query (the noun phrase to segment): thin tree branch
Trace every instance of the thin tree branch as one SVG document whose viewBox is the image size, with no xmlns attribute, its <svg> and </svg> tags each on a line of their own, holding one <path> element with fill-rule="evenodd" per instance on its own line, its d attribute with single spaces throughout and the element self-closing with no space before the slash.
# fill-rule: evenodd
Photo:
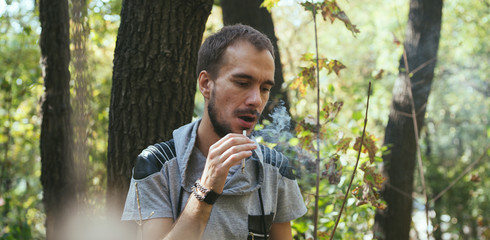
<svg viewBox="0 0 490 240">
<path fill-rule="evenodd" d="M 302 191 L 302 193 L 303 195 L 316 196 L 315 193 L 305 192 Z M 322 198 L 331 197 L 331 195 L 318 195 L 318 197 Z"/>
<path fill-rule="evenodd" d="M 420 65 L 415 69 L 408 74 L 412 75 L 414 74 L 425 67 L 436 60 L 438 58 L 436 57 L 433 58 Z M 408 65 L 406 65 L 407 67 L 407 73 L 408 71 Z"/>
<path fill-rule="evenodd" d="M 490 146 L 487 146 L 485 150 L 481 156 L 476 160 L 466 167 L 466 169 L 455 179 L 443 190 L 432 199 L 431 198 L 431 202 L 435 202 L 436 201 L 441 197 L 449 190 L 464 176 L 472 169 L 486 156 L 487 152 L 490 147 Z"/>
<path fill-rule="evenodd" d="M 398 114 L 405 117 L 412 118 L 413 117 L 412 114 L 406 113 L 395 109 L 394 111 Z"/>
<path fill-rule="evenodd" d="M 330 236 L 330 240 L 332 240 L 336 230 L 342 214 L 344 208 L 354 179 L 359 162 L 365 135 L 366 126 L 367 126 L 369 103 L 371 90 L 371 82 L 369 82 L 367 98 L 366 111 L 365 110 L 364 124 L 362 133 L 361 138 L 360 145 L 356 162 L 351 178 L 347 191 L 346 191 L 344 199 L 338 216 L 334 227 Z"/>
<path fill-rule="evenodd" d="M 318 41 L 317 29 L 316 14 L 316 5 L 314 4 L 313 18 L 314 24 L 315 40 L 316 60 L 317 96 L 317 126 L 316 125 L 317 130 L 317 134 L 316 139 L 317 148 L 316 155 L 317 153 L 316 162 L 316 183 L 315 198 L 314 221 L 314 240 L 316 240 L 318 236 L 317 232 L 318 228 L 319 196 L 320 174 L 320 127 L 321 129 L 320 122 L 320 89 L 319 64 Z"/>
<path fill-rule="evenodd" d="M 412 201 L 414 201 L 422 205 L 423 203 L 421 202 L 417 199 L 411 196 L 412 195 L 392 185 L 388 182 L 385 182 L 386 186 L 392 189 L 396 192 L 397 192 L 402 195 L 406 197 Z"/>
<path fill-rule="evenodd" d="M 139 215 L 139 220 L 136 221 L 137 225 L 140 230 L 139 240 L 144 240 L 144 237 L 143 226 L 145 222 L 144 222 L 142 217 L 140 201 L 139 196 L 138 187 L 136 182 L 135 184 L 135 189 L 137 202 L 137 206 Z M 154 211 L 152 211 L 148 217 L 147 218 L 147 219 L 151 217 L 154 213 Z"/>
<path fill-rule="evenodd" d="M 392 189 L 404 196 L 412 200 L 418 201 L 416 199 L 411 196 L 412 195 L 392 185 L 388 182 L 386 182 L 386 186 L 387 186 Z"/>
<path fill-rule="evenodd" d="M 395 112 L 400 115 L 405 117 L 412 118 L 413 118 L 413 115 L 411 113 L 407 113 L 394 109 Z M 419 108 L 416 114 L 416 117 L 418 114 L 419 116 L 423 109 L 424 110 L 426 108 L 427 104 L 428 103 L 424 103 L 424 105 Z"/>
<path fill-rule="evenodd" d="M 416 151 L 419 169 L 425 202 L 425 208 L 427 228 L 427 240 L 430 236 L 429 231 L 429 213 L 428 206 L 429 208 L 428 202 L 429 204 L 427 193 L 425 181 L 425 177 L 423 168 L 421 155 L 420 153 L 419 136 L 417 120 L 417 114 L 415 109 L 415 105 L 412 91 L 411 80 L 410 74 L 408 74 L 406 79 L 408 92 L 411 106 L 412 117 L 412 121 L 414 126 L 414 130 L 416 146 Z M 407 53 L 405 47 L 403 49 L 403 58 L 406 70 L 406 72 L 410 72 L 407 57 Z"/>
<path fill-rule="evenodd" d="M 426 108 L 427 104 L 427 103 L 428 102 L 424 103 L 424 105 L 420 107 L 416 114 L 416 115 L 420 115 L 422 111 Z"/>
</svg>

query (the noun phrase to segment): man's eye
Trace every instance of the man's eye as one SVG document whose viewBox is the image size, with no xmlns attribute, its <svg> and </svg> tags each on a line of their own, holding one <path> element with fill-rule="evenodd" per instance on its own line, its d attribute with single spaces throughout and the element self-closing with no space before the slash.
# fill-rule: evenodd
<svg viewBox="0 0 490 240">
<path fill-rule="evenodd" d="M 271 88 L 262 88 L 262 91 L 266 92 L 270 92 L 271 90 Z"/>
<path fill-rule="evenodd" d="M 244 87 L 248 86 L 248 83 L 246 82 L 237 82 L 238 85 Z"/>
</svg>

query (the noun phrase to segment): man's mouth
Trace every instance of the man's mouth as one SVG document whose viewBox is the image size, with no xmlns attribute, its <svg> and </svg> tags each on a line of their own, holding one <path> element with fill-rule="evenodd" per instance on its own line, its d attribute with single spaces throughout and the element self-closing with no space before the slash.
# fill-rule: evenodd
<svg viewBox="0 0 490 240">
<path fill-rule="evenodd" d="M 238 117 L 246 122 L 252 123 L 255 122 L 256 118 L 255 117 L 247 116 L 240 116 Z"/>
<path fill-rule="evenodd" d="M 244 129 L 248 129 L 253 128 L 258 119 L 260 114 L 255 110 L 251 109 L 242 109 L 240 110 L 236 110 L 234 113 L 234 115 L 238 118 L 240 126 Z"/>
</svg>

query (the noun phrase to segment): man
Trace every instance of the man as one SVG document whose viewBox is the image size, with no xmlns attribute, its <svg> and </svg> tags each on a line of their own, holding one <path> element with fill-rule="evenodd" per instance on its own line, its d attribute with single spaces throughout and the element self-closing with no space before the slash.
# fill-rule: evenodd
<svg viewBox="0 0 490 240">
<path fill-rule="evenodd" d="M 274 84 L 274 62 L 273 47 L 267 37 L 251 27 L 242 25 L 226 26 L 220 31 L 206 39 L 199 52 L 197 68 L 199 88 L 205 99 L 205 110 L 201 120 L 186 125 L 174 131 L 172 140 L 151 146 L 144 150 L 137 158 L 122 220 L 144 220 L 143 230 L 144 240 L 163 239 L 177 239 L 181 240 L 200 239 L 292 239 L 290 221 L 303 215 L 307 210 L 287 160 L 282 154 L 258 144 L 243 134 L 250 135 L 269 98 L 269 93 Z M 241 170 L 241 162 L 245 158 L 245 168 Z"/>
</svg>

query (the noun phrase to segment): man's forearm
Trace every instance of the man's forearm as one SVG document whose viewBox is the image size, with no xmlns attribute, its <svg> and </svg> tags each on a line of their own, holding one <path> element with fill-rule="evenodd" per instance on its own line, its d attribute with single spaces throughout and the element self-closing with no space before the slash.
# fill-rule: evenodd
<svg viewBox="0 0 490 240">
<path fill-rule="evenodd" d="M 176 222 L 168 234 L 164 238 L 164 240 L 171 240 L 184 239 L 195 240 L 201 239 L 210 216 L 210 214 L 213 206 L 198 200 L 193 196 L 191 195 L 181 215 Z"/>
</svg>

